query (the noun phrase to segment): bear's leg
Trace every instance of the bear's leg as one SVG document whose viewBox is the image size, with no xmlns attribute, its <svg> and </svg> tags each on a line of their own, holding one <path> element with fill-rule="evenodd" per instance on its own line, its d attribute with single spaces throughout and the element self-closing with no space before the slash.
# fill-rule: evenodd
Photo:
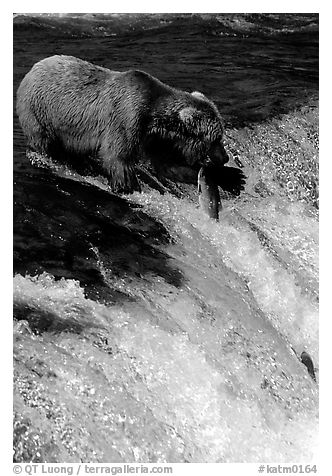
<svg viewBox="0 0 332 476">
<path fill-rule="evenodd" d="M 33 113 L 31 111 L 27 117 L 21 119 L 22 127 L 27 137 L 27 146 L 28 150 L 42 154 L 47 156 L 51 155 L 50 152 L 50 140 L 44 128 L 40 124 Z"/>
<path fill-rule="evenodd" d="M 119 158 L 108 148 L 106 151 L 101 149 L 99 152 L 99 156 L 101 160 L 103 169 L 106 173 L 110 186 L 115 193 L 131 193 L 134 191 L 141 191 L 141 188 L 137 178 L 135 166 L 132 161 L 124 160 Z"/>
</svg>

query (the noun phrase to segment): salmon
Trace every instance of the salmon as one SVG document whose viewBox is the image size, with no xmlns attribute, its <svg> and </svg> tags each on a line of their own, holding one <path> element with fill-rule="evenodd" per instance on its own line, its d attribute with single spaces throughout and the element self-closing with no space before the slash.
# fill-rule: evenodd
<svg viewBox="0 0 332 476">
<path fill-rule="evenodd" d="M 309 354 L 305 351 L 303 351 L 301 355 L 301 361 L 307 368 L 309 374 L 312 378 L 315 382 L 316 380 L 315 371 L 313 362 Z"/>
<path fill-rule="evenodd" d="M 200 207 L 209 217 L 218 221 L 219 217 L 219 209 L 221 209 L 221 204 L 219 191 L 218 186 L 214 181 L 213 176 L 212 169 L 207 166 L 202 166 L 198 174 L 198 183 L 199 203 Z"/>
</svg>

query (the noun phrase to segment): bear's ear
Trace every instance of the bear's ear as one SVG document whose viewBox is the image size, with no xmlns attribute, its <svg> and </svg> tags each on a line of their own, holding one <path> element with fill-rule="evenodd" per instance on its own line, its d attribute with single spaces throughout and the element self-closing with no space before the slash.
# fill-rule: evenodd
<svg viewBox="0 0 332 476">
<path fill-rule="evenodd" d="M 195 91 L 191 93 L 191 95 L 199 99 L 207 100 L 205 99 L 207 99 L 205 95 L 203 93 L 196 91 Z"/>
<path fill-rule="evenodd" d="M 200 113 L 199 112 L 196 108 L 190 107 L 186 107 L 182 109 L 179 112 L 180 119 L 184 122 L 191 122 L 194 118 L 196 116 Z"/>
</svg>

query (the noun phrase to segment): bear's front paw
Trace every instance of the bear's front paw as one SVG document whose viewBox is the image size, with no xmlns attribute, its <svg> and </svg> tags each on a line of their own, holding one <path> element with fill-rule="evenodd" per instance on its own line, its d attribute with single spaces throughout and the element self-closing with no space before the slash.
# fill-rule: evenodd
<svg viewBox="0 0 332 476">
<path fill-rule="evenodd" d="M 211 166 L 214 179 L 215 183 L 221 187 L 225 191 L 237 196 L 240 195 L 241 191 L 245 189 L 246 177 L 242 170 L 235 167 L 227 166 Z"/>
</svg>

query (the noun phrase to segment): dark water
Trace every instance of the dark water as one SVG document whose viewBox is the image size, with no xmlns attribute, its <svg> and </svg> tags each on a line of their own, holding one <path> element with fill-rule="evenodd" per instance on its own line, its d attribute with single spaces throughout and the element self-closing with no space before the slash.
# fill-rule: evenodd
<svg viewBox="0 0 332 476">
<path fill-rule="evenodd" d="M 25 156 L 25 141 L 14 113 L 14 268 L 15 366 L 14 445 L 16 461 L 137 461 L 153 462 L 298 461 L 311 458 L 317 427 L 317 388 L 299 357 L 304 349 L 318 365 L 318 265 L 317 252 L 318 240 L 317 189 L 318 171 L 317 112 L 318 82 L 318 15 L 267 15 L 126 16 L 106 18 L 101 16 L 14 18 L 14 99 L 19 82 L 36 61 L 53 54 L 71 54 L 115 70 L 139 68 L 180 89 L 202 91 L 217 104 L 227 123 L 227 145 L 248 177 L 246 191 L 238 198 L 222 196 L 223 208 L 219 224 L 213 223 L 196 208 L 196 188 L 169 181 L 169 191 L 179 190 L 181 194 L 161 194 L 149 188 L 126 198 L 112 195 L 105 184 L 51 165 L 42 167 L 31 165 Z"/>
<path fill-rule="evenodd" d="M 294 16 L 293 30 L 282 31 L 275 29 L 268 33 L 264 29 L 264 21 L 256 18 L 255 31 L 247 30 L 245 21 L 236 23 L 237 30 L 229 28 L 225 30 L 225 26 L 212 20 L 178 18 L 166 25 L 159 25 L 147 30 L 146 19 L 142 18 L 133 31 L 125 24 L 115 24 L 111 31 L 117 31 L 116 36 L 83 38 L 68 38 L 68 34 L 64 37 L 57 21 L 54 27 L 34 30 L 26 19 L 25 29 L 14 28 L 14 90 L 25 74 L 36 61 L 54 54 L 67 54 L 77 56 L 115 70 L 125 70 L 129 68 L 139 68 L 180 89 L 202 91 L 216 103 L 226 120 L 232 123 L 264 119 L 270 115 L 288 111 L 308 97 L 317 97 L 318 79 L 318 15 Z M 287 26 L 289 15 L 276 22 L 280 29 Z M 311 28 L 303 28 L 307 23 Z"/>
</svg>

